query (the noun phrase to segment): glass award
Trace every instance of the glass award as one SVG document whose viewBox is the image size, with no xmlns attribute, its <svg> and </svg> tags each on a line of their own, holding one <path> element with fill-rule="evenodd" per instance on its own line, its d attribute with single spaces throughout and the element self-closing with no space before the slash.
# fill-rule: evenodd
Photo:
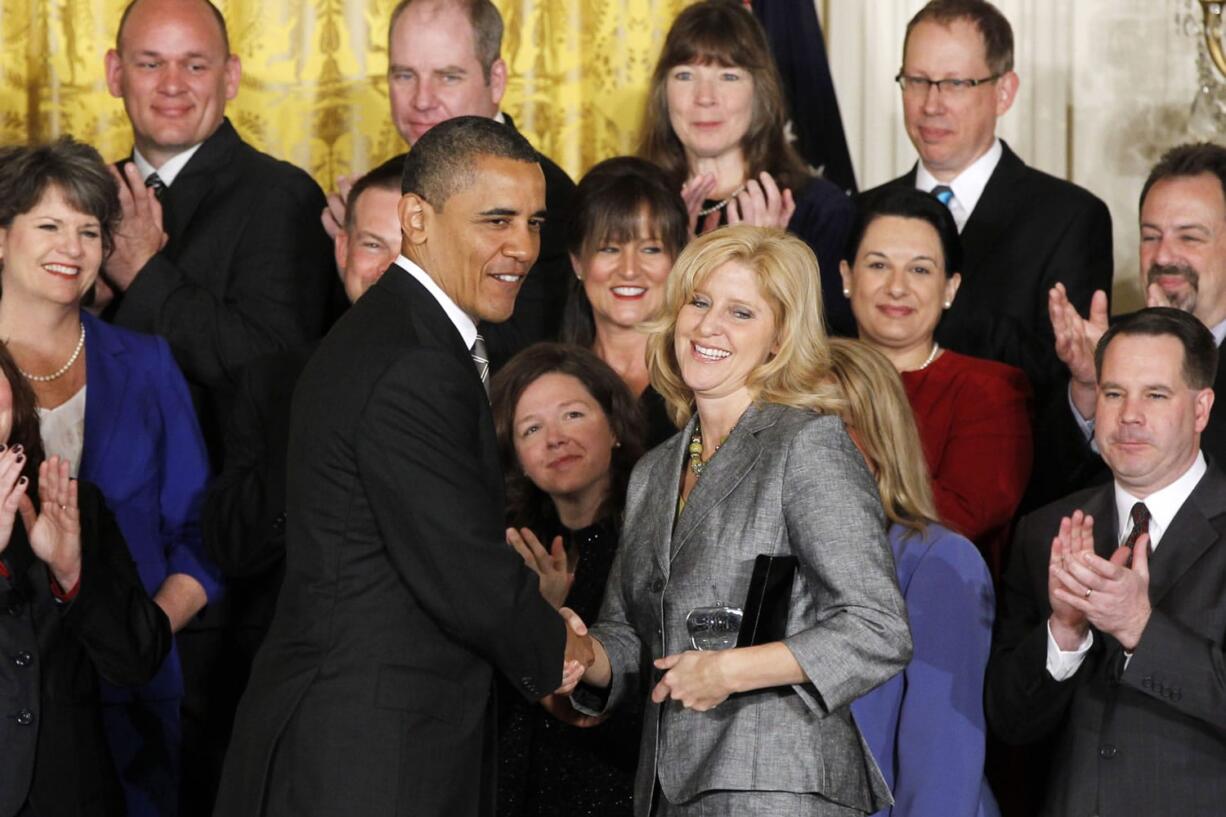
<svg viewBox="0 0 1226 817">
<path fill-rule="evenodd" d="M 728 649 L 736 646 L 743 616 L 743 609 L 722 603 L 709 606 L 699 607 L 690 611 L 686 619 L 686 625 L 693 649 L 698 650 L 717 650 Z"/>
</svg>

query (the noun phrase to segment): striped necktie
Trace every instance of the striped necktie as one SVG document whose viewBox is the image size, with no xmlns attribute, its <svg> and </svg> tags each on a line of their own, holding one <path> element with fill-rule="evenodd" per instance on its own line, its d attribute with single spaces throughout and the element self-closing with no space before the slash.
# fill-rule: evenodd
<svg viewBox="0 0 1226 817">
<path fill-rule="evenodd" d="M 168 187 L 156 172 L 147 177 L 145 181 L 145 186 L 152 189 L 156 198 L 160 201 Z"/>
<path fill-rule="evenodd" d="M 1151 516 L 1145 504 L 1141 502 L 1136 502 L 1129 513 L 1132 521 L 1132 528 L 1123 545 L 1131 550 L 1135 545 L 1139 536 L 1149 533 L 1149 523 Z M 1150 539 L 1148 549 L 1151 554 L 1153 551 L 1153 543 Z"/>
<path fill-rule="evenodd" d="M 488 397 L 490 386 L 490 379 L 488 354 L 483 336 L 478 333 L 474 343 L 470 350 L 470 354 L 477 369 L 480 379 Z"/>
<path fill-rule="evenodd" d="M 932 195 L 936 197 L 940 202 L 948 207 L 954 196 L 952 188 L 946 185 L 937 185 L 930 191 Z"/>
</svg>

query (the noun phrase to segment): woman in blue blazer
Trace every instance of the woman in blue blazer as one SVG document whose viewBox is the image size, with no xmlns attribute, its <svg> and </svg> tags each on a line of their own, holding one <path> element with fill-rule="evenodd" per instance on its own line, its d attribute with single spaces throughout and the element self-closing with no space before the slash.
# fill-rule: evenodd
<svg viewBox="0 0 1226 817">
<path fill-rule="evenodd" d="M 905 671 L 850 704 L 853 715 L 895 797 L 894 806 L 877 813 L 891 817 L 997 817 L 1000 811 L 984 777 L 985 729 L 983 682 L 989 653 L 995 605 L 990 573 L 972 542 L 936 523 L 935 504 L 915 421 L 899 375 L 884 356 L 859 341 L 832 339 L 833 372 L 846 397 L 845 422 L 875 476 L 890 526 L 888 533 L 911 628 L 915 653 Z"/>
<path fill-rule="evenodd" d="M 144 586 L 177 631 L 220 592 L 219 575 L 204 555 L 199 516 L 209 472 L 205 447 L 185 381 L 173 361 L 166 341 L 106 325 L 81 308 L 82 297 L 92 290 L 120 213 L 117 186 L 96 150 L 64 138 L 47 146 L 0 150 L 0 332 L 38 401 L 41 433 L 47 452 L 76 464 L 76 477 L 97 484 L 118 522 Z M 173 815 L 178 811 L 179 709 L 183 683 L 177 654 L 172 652 L 150 684 L 135 689 L 106 686 L 102 691 L 104 724 L 132 815 Z"/>
</svg>

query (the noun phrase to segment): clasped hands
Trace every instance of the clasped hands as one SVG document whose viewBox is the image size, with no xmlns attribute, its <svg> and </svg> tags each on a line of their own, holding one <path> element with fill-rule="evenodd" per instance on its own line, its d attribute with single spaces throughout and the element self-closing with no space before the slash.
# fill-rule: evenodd
<svg viewBox="0 0 1226 817">
<path fill-rule="evenodd" d="M 1058 534 L 1053 538 L 1048 573 L 1048 590 L 1052 613 L 1050 621 L 1052 634 L 1061 650 L 1073 651 L 1082 643 L 1090 625 L 1113 637 L 1128 651 L 1135 650 L 1152 612 L 1148 594 L 1149 580 L 1148 562 L 1149 538 L 1145 533 L 1138 537 L 1134 548 L 1118 547 L 1108 560 L 1094 553 L 1093 518 L 1079 510 L 1062 519 Z"/>
</svg>

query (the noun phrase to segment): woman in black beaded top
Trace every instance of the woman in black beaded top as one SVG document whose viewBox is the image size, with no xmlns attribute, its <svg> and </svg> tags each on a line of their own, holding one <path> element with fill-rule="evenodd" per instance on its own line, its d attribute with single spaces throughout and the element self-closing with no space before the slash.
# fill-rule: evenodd
<svg viewBox="0 0 1226 817">
<path fill-rule="evenodd" d="M 618 531 L 629 473 L 643 451 L 643 420 L 638 403 L 618 374 L 592 352 L 573 344 L 541 343 L 524 350 L 499 371 L 492 384 L 492 405 L 507 489 L 508 541 L 541 576 L 541 593 L 552 603 L 594 617 L 599 609 L 618 540 Z M 572 710 L 565 699 L 549 696 L 543 703 L 552 715 L 514 695 L 501 695 L 499 815 L 631 815 L 633 773 L 637 764 L 638 713 L 623 713 L 595 726 Z"/>
</svg>

